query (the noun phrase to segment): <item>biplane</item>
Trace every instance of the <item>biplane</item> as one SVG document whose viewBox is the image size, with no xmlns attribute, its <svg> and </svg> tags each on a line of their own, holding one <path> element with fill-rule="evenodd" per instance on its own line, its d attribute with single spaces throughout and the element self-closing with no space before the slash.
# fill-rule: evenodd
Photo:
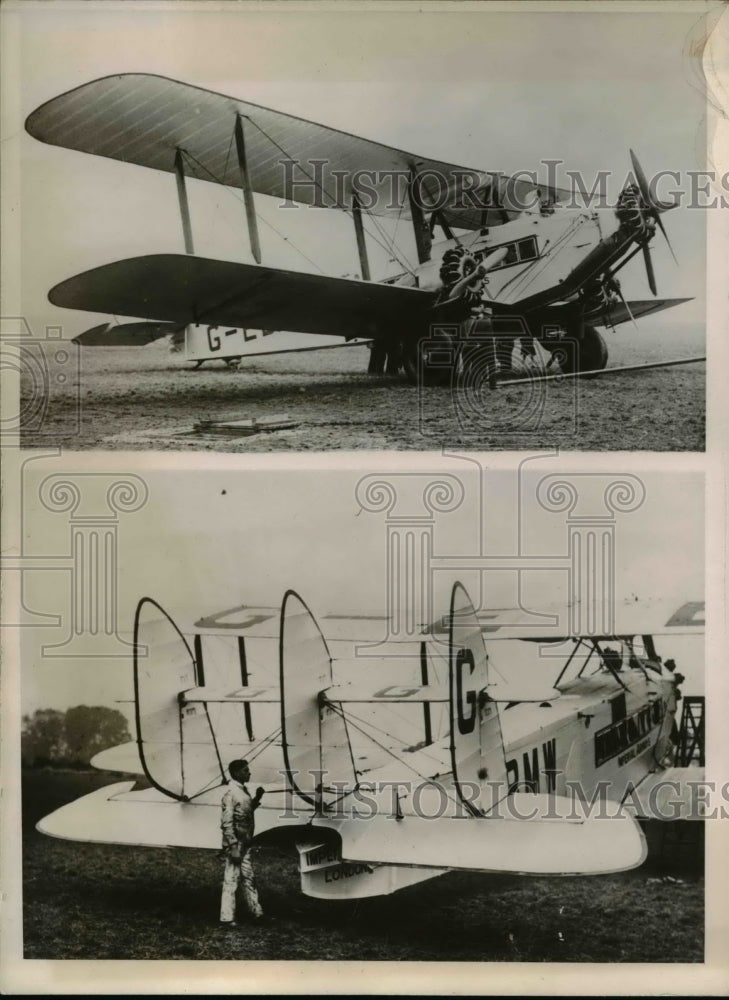
<svg viewBox="0 0 729 1000">
<path fill-rule="evenodd" d="M 693 601 L 670 613 L 632 601 L 616 611 L 617 636 L 572 636 L 521 610 L 477 612 L 463 585 L 454 583 L 447 613 L 417 629 L 417 634 L 381 642 L 385 618 L 331 614 L 321 618 L 328 640 L 305 602 L 293 591 L 286 592 L 280 609 L 242 605 L 202 619 L 184 634 L 156 601 L 144 597 L 137 606 L 134 627 L 134 690 L 136 741 L 98 753 L 94 766 L 147 779 L 112 783 L 42 818 L 37 828 L 47 835 L 89 842 L 170 847 L 220 848 L 220 802 L 231 758 L 246 757 L 265 794 L 256 815 L 256 837 L 278 828 L 287 828 L 298 851 L 302 892 L 316 898 L 337 899 L 384 895 L 452 870 L 524 874 L 595 874 L 636 868 L 647 855 L 639 819 L 699 819 L 690 779 L 701 780 L 700 768 L 672 766 L 681 675 L 657 654 L 654 638 L 701 632 L 704 605 Z M 526 683 L 508 675 L 515 646 L 539 655 Z"/>
<path fill-rule="evenodd" d="M 453 378 L 510 371 L 518 350 L 521 360 L 542 358 L 544 368 L 571 373 L 604 369 L 609 354 L 599 327 L 610 327 L 689 300 L 658 298 L 650 245 L 658 229 L 668 241 L 661 215 L 674 206 L 658 202 L 632 149 L 632 173 L 611 211 L 574 207 L 572 192 L 527 176 L 473 169 L 411 153 L 274 110 L 160 76 L 134 73 L 99 78 L 48 101 L 27 117 L 26 130 L 40 141 L 174 174 L 179 199 L 185 254 L 160 253 L 110 262 L 64 280 L 49 291 L 50 302 L 59 307 L 134 318 L 131 322 L 98 325 L 75 338 L 82 345 L 143 344 L 161 337 L 185 338 L 187 358 L 196 362 L 302 348 L 371 341 L 370 372 L 403 372 L 413 383 L 444 384 Z M 360 269 L 358 279 L 280 269 L 262 262 L 255 194 L 274 197 L 285 206 L 300 204 L 344 212 L 352 218 Z M 253 264 L 196 256 L 186 183 L 188 176 L 241 191 Z M 616 274 L 641 253 L 653 299 L 625 301 Z M 417 261 L 414 265 L 385 228 L 387 222 L 411 221 Z M 373 281 L 367 242 L 392 253 L 393 271 Z"/>
</svg>

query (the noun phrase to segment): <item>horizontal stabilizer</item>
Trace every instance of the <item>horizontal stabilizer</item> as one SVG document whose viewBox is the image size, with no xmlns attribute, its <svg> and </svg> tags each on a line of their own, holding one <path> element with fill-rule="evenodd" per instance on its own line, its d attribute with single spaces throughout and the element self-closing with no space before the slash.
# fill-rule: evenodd
<svg viewBox="0 0 729 1000">
<path fill-rule="evenodd" d="M 375 690 L 354 685 L 333 686 L 326 689 L 323 693 L 327 701 L 337 703 L 390 703 L 449 702 L 449 692 L 447 686 L 429 685 L 422 686 L 402 684 L 392 684 Z"/>
<path fill-rule="evenodd" d="M 181 704 L 202 703 L 244 703 L 248 702 L 275 703 L 280 702 L 280 693 L 277 688 L 261 687 L 242 687 L 232 691 L 225 691 L 211 687 L 201 686 L 182 691 L 179 696 Z"/>
<path fill-rule="evenodd" d="M 625 303 L 621 302 L 613 304 L 609 309 L 595 314 L 587 314 L 587 318 L 598 325 L 610 325 L 615 326 L 631 320 L 680 305 L 693 300 L 690 298 L 639 300 L 632 300 Z"/>
<path fill-rule="evenodd" d="M 190 802 L 183 803 L 167 797 L 154 788 L 133 791 L 134 782 L 121 782 L 106 786 L 64 806 L 40 820 L 37 825 L 39 832 L 57 838 L 85 842 L 158 847 L 220 848 L 220 804 L 224 788 L 219 787 Z M 287 822 L 283 807 L 285 795 L 281 793 L 262 803 L 256 811 L 256 835 Z M 300 824 L 305 817 L 290 814 L 289 822 Z"/>
<path fill-rule="evenodd" d="M 144 771 L 136 741 L 131 741 L 101 751 L 92 757 L 90 763 L 94 768 L 107 771 L 142 775 Z"/>
<path fill-rule="evenodd" d="M 271 606 L 258 606 L 242 604 L 235 607 L 223 610 L 200 618 L 194 622 L 194 628 L 208 634 L 232 635 L 241 634 L 255 638 L 278 638 L 280 608 Z"/>
<path fill-rule="evenodd" d="M 105 323 L 94 327 L 72 338 L 72 342 L 81 346 L 103 346 L 107 347 L 142 346 L 175 333 L 181 329 L 180 323 L 148 322 L 144 321 L 116 325 Z"/>
<path fill-rule="evenodd" d="M 128 316 L 144 316 L 178 325 L 201 324 L 366 338 L 410 323 L 433 302 L 433 294 L 417 288 L 331 277 L 187 255 L 159 254 L 121 260 L 75 275 L 52 288 L 47 298 L 58 307 Z"/>
<path fill-rule="evenodd" d="M 419 817 L 409 816 L 400 819 L 378 816 L 368 820 L 315 818 L 313 826 L 330 828 L 341 836 L 343 860 L 352 862 L 375 863 L 518 874 L 546 875 L 597 874 L 626 870 L 640 865 L 646 858 L 645 840 L 637 823 L 630 818 L 595 818 L 579 821 L 548 819 Z"/>
</svg>

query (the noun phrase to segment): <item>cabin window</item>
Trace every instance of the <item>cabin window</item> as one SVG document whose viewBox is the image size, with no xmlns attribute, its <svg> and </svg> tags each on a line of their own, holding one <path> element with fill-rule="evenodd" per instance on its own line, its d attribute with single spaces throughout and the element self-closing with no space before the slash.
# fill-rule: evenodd
<svg viewBox="0 0 729 1000">
<path fill-rule="evenodd" d="M 494 267 L 494 270 L 511 266 L 520 262 L 524 262 L 537 259 L 539 255 L 538 247 L 536 237 L 529 237 L 510 244 L 506 244 L 501 247 L 496 247 L 490 248 L 488 252 L 506 247 L 507 251 L 505 258 Z"/>
<path fill-rule="evenodd" d="M 536 239 L 535 237 L 529 237 L 529 238 L 519 241 L 518 245 L 519 257 L 521 261 L 526 261 L 536 259 L 538 256 L 538 251 Z"/>
<path fill-rule="evenodd" d="M 506 257 L 502 261 L 500 266 L 505 267 L 517 263 L 518 261 L 517 244 L 509 244 Z"/>
</svg>

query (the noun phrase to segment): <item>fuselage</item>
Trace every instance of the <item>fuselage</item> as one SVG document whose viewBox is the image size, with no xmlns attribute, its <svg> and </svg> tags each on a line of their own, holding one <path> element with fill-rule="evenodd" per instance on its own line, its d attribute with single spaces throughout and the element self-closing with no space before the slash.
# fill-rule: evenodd
<svg viewBox="0 0 729 1000">
<path fill-rule="evenodd" d="M 650 772 L 658 769 L 671 750 L 677 703 L 677 678 L 659 662 L 638 654 L 632 642 L 622 642 L 609 669 L 604 663 L 586 677 L 581 672 L 590 658 L 587 652 L 583 663 L 576 662 L 575 676 L 557 681 L 558 696 L 543 702 L 499 704 L 507 782 L 493 814 L 503 815 L 508 809 L 507 791 L 534 793 L 535 804 L 544 795 L 561 797 L 588 811 L 620 803 Z M 431 745 L 419 747 L 403 757 L 409 761 L 405 770 L 401 763 L 389 762 L 362 774 L 362 795 L 340 807 L 363 817 L 376 806 L 378 813 L 389 810 L 395 822 L 397 815 L 467 815 L 459 806 L 457 783 L 449 766 L 449 735 Z M 445 873 L 431 868 L 357 865 L 342 861 L 336 843 L 317 837 L 299 843 L 302 891 L 320 898 L 353 898 L 391 892 Z M 399 778 L 410 776 L 411 784 L 394 788 Z M 415 774 L 429 774 L 431 780 L 418 784 Z M 488 816 L 484 820 L 483 835 L 488 837 Z M 465 700 L 472 693 L 465 689 L 461 695 Z"/>
</svg>

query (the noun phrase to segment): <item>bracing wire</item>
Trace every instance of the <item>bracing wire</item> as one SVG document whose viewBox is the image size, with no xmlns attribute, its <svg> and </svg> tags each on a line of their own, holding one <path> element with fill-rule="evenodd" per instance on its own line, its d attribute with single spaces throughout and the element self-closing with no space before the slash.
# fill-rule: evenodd
<svg viewBox="0 0 729 1000">
<path fill-rule="evenodd" d="M 225 163 L 222 176 L 224 185 L 227 175 L 229 162 L 234 139 L 234 133 L 231 133 L 228 149 L 226 155 Z M 217 216 L 219 215 L 220 207 L 218 203 L 216 203 L 215 210 L 210 221 L 209 233 L 212 234 L 215 226 Z"/>
<path fill-rule="evenodd" d="M 387 245 L 382 248 L 391 253 L 395 260 L 411 274 L 415 274 L 415 269 L 403 251 L 397 249 L 394 237 L 390 238 L 385 232 L 383 227 L 378 221 L 375 216 L 368 211 L 367 216 L 375 226 Z M 399 209 L 398 222 L 404 206 L 401 204 Z M 368 232 L 368 235 L 372 236 L 372 234 Z M 382 242 L 378 244 L 382 247 Z"/>
<path fill-rule="evenodd" d="M 259 215 L 258 218 L 295 251 L 322 274 L 325 274 L 324 270 L 311 258 L 294 243 L 290 238 L 283 235 L 274 225 L 264 218 Z M 194 155 L 183 149 L 182 152 L 191 162 L 207 173 L 212 180 L 225 188 L 243 205 L 243 197 L 230 190 L 229 186 L 196 158 Z M 232 146 L 232 137 L 231 139 L 231 147 L 229 147 L 229 153 Z"/>
<path fill-rule="evenodd" d="M 256 759 L 276 738 L 282 732 L 280 727 L 260 741 L 255 750 L 247 752 L 247 760 L 250 762 Z M 222 778 L 214 777 L 193 795 L 189 797 L 189 801 L 199 797 L 220 784 L 221 780 L 225 781 L 224 774 L 222 774 Z M 221 773 L 223 768 L 217 746 L 217 742 L 213 732 L 213 738 L 215 742 L 215 747 L 221 769 Z"/>
<path fill-rule="evenodd" d="M 348 711 L 347 716 L 353 727 L 360 732 L 405 767 L 411 771 L 425 782 L 433 782 L 433 776 L 422 773 L 409 762 L 405 760 L 392 750 L 377 740 L 354 721 L 358 717 L 353 715 Z M 344 719 L 344 712 L 341 706 L 330 702 L 328 705 Z M 446 796 L 454 805 L 458 804 L 456 799 L 450 795 L 444 787 L 443 791 Z M 360 719 L 364 726 L 369 724 Z"/>
<path fill-rule="evenodd" d="M 410 264 L 400 258 L 394 246 L 389 246 L 381 241 L 371 231 L 366 230 L 367 234 L 383 249 L 394 256 L 398 263 L 413 275 L 414 271 Z M 336 205 L 336 201 L 323 187 L 319 182 L 298 163 L 299 169 L 321 192 L 327 198 L 332 202 L 332 207 L 337 207 L 352 218 L 352 212 L 345 207 Z M 296 162 L 286 150 L 256 122 L 246 116 L 246 120 L 256 127 L 289 161 Z M 368 212 L 367 217 L 374 220 L 373 216 Z"/>
<path fill-rule="evenodd" d="M 371 722 L 353 714 L 349 708 L 347 714 L 347 719 L 357 719 L 362 725 L 371 729 L 379 733 L 383 736 L 401 742 L 394 734 L 385 730 Z M 366 737 L 386 751 L 398 760 L 403 760 L 398 754 L 378 742 L 372 734 L 359 727 L 353 722 L 352 724 Z M 439 759 L 425 748 L 419 752 L 424 756 L 426 756 L 436 763 L 440 763 Z M 334 703 L 328 703 L 334 707 Z"/>
</svg>

